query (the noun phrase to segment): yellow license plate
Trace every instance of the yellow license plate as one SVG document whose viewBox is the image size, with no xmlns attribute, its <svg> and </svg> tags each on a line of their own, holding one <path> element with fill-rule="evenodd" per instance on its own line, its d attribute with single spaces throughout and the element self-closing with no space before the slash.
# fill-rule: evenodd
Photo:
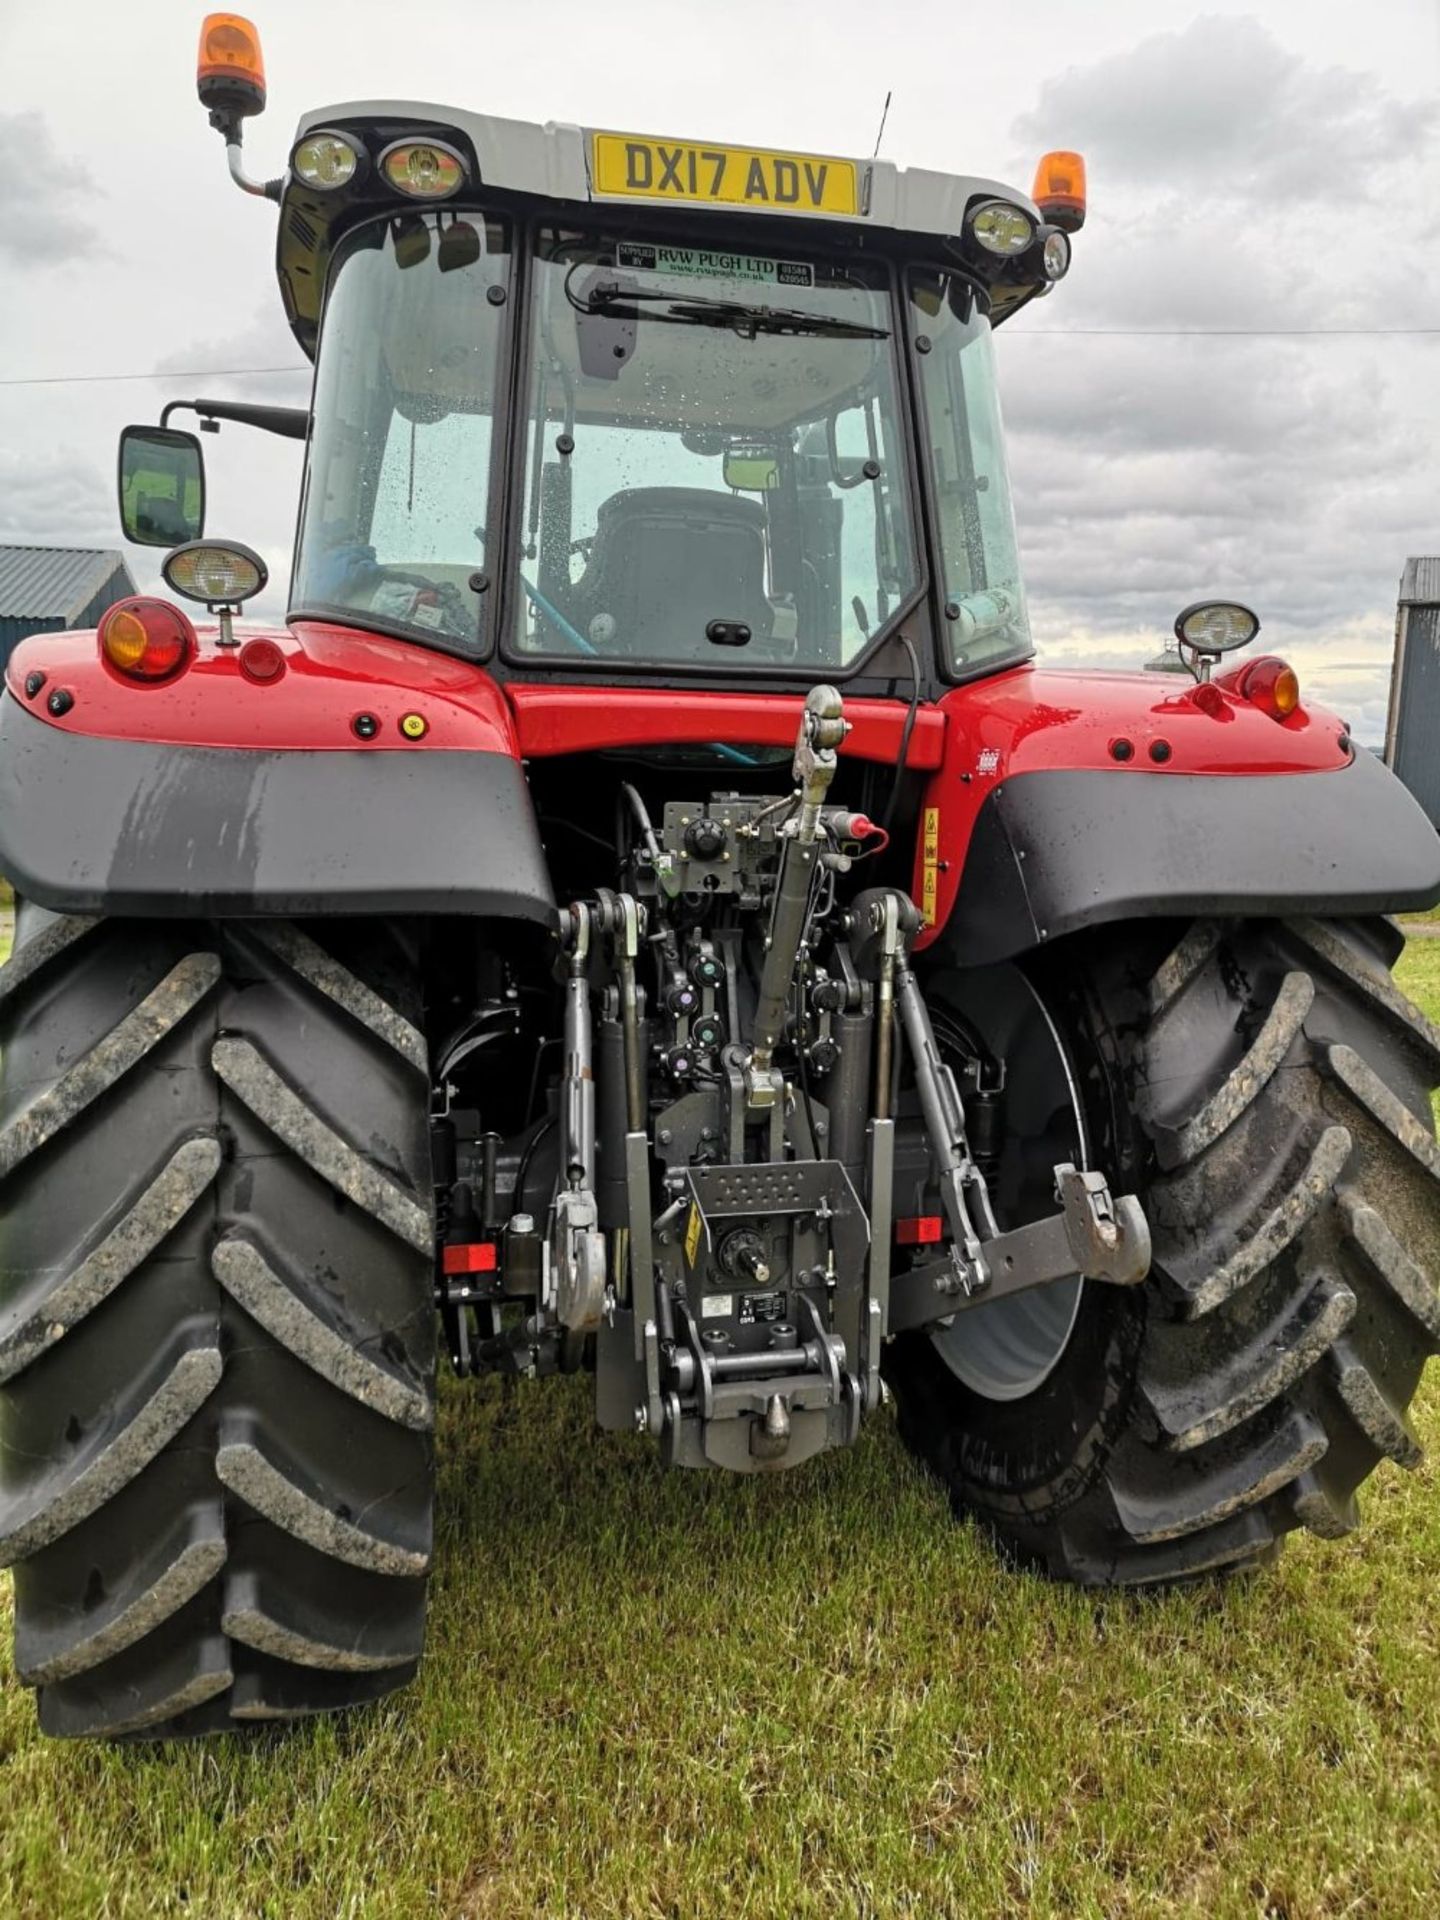
<svg viewBox="0 0 1440 1920">
<path fill-rule="evenodd" d="M 854 161 L 822 156 L 774 152 L 598 132 L 592 136 L 592 176 L 594 193 L 602 196 L 705 203 L 796 213 L 856 214 L 860 211 L 858 169 Z"/>
</svg>

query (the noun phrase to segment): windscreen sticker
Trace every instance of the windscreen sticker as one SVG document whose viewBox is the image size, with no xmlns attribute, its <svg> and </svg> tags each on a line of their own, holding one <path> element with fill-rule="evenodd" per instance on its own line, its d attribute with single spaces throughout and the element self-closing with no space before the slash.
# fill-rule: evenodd
<svg viewBox="0 0 1440 1920">
<path fill-rule="evenodd" d="M 755 283 L 795 287 L 811 287 L 815 284 L 813 268 L 807 264 L 735 253 L 717 252 L 676 246 L 622 242 L 617 245 L 616 263 L 618 267 L 700 277 L 737 279 Z"/>
</svg>

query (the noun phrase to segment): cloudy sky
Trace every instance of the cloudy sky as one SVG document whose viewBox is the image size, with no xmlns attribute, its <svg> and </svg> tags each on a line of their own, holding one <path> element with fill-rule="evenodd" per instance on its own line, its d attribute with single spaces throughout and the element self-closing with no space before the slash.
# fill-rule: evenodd
<svg viewBox="0 0 1440 1920">
<path fill-rule="evenodd" d="M 1024 7 L 942 0 L 729 1 L 714 9 L 638 0 L 530 0 L 518 9 L 447 0 L 397 9 L 391 0 L 253 2 L 269 68 L 270 108 L 249 134 L 252 171 L 278 173 L 302 109 L 387 94 L 496 112 L 820 150 L 869 152 L 887 87 L 894 95 L 882 152 L 893 161 L 1028 181 L 1045 148 L 1078 146 L 1089 159 L 1091 211 L 1069 280 L 1002 332 L 1000 355 L 1017 503 L 1037 632 L 1047 659 L 1126 665 L 1151 655 L 1185 601 L 1222 592 L 1248 600 L 1307 683 L 1372 742 L 1382 737 L 1397 580 L 1406 554 L 1440 552 L 1440 17 L 1435 0 L 1374 0 L 1347 8 L 1308 0 L 1028 0 Z M 304 401 L 303 372 L 215 373 L 301 367 L 273 285 L 273 208 L 235 192 L 192 88 L 200 7 L 187 0 L 0 0 L 0 540 L 115 545 L 113 466 L 117 430 L 178 395 Z M 212 525 L 261 548 L 275 576 L 268 611 L 283 611 L 299 449 L 234 427 L 207 443 Z M 153 584 L 151 556 L 131 548 L 132 571 Z"/>
</svg>

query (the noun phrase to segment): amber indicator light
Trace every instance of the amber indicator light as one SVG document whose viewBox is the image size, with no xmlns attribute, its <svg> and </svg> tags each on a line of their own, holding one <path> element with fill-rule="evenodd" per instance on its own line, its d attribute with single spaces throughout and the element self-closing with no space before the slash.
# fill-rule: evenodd
<svg viewBox="0 0 1440 1920">
<path fill-rule="evenodd" d="M 143 597 L 133 597 L 116 603 L 102 616 L 96 634 L 101 657 L 119 674 L 132 681 L 155 683 L 172 678 L 187 666 L 197 650 L 194 629 L 183 612 L 166 601 Z"/>
<path fill-rule="evenodd" d="M 1297 673 L 1287 662 L 1272 656 L 1266 656 L 1245 665 L 1235 688 L 1239 695 L 1278 721 L 1286 720 L 1298 710 L 1300 702 L 1300 688 Z"/>
</svg>

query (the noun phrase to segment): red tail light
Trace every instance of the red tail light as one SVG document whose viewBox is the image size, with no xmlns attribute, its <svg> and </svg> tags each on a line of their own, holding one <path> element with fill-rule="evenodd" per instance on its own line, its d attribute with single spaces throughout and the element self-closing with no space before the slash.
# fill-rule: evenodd
<svg viewBox="0 0 1440 1920">
<path fill-rule="evenodd" d="M 903 1246 L 925 1246 L 939 1244 L 943 1238 L 944 1222 L 941 1216 L 901 1217 L 895 1221 L 894 1236 L 897 1244 Z"/>
<path fill-rule="evenodd" d="M 96 635 L 102 658 L 125 679 L 153 683 L 173 678 L 189 664 L 197 649 L 193 625 L 181 610 L 167 602 L 147 597 L 130 597 L 111 606 L 101 618 Z"/>
<path fill-rule="evenodd" d="M 1242 667 L 1235 681 L 1235 691 L 1243 698 L 1258 706 L 1279 722 L 1287 719 L 1297 710 L 1300 700 L 1299 681 L 1294 669 L 1277 656 L 1263 656 Z"/>
</svg>

